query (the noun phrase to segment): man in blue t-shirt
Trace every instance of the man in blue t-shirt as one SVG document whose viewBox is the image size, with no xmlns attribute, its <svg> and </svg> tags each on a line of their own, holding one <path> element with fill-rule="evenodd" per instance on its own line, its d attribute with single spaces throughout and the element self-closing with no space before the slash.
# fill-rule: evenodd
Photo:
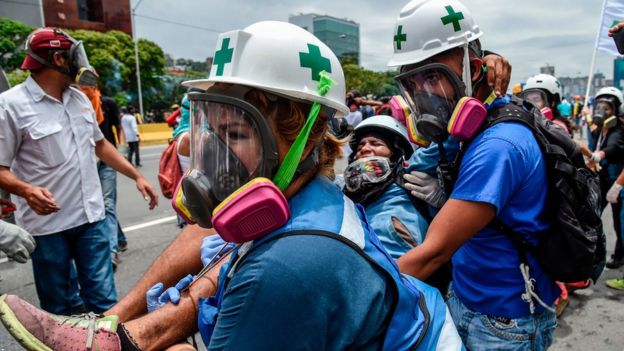
<svg viewBox="0 0 624 351">
<path fill-rule="evenodd" d="M 464 143 L 464 152 L 450 196 L 430 225 L 423 244 L 411 250 L 398 260 L 401 271 L 424 280 L 442 264 L 453 259 L 453 283 L 447 304 L 465 346 L 472 350 L 495 349 L 523 350 L 546 349 L 551 343 L 556 320 L 552 307 L 560 292 L 555 282 L 546 276 L 529 254 L 529 270 L 521 272 L 519 252 L 507 235 L 490 225 L 495 218 L 534 244 L 549 225 L 546 209 L 547 180 L 545 163 L 539 147 L 529 128 L 514 122 L 502 122 L 478 134 L 480 125 L 473 122 L 480 114 L 473 109 L 471 114 L 452 113 L 457 106 L 465 102 L 461 97 L 470 96 L 481 101 L 488 111 L 505 111 L 504 106 L 511 101 L 486 83 L 487 72 L 483 67 L 483 53 L 478 39 L 482 34 L 467 8 L 458 1 L 417 0 L 410 3 L 401 11 L 395 30 L 395 54 L 389 65 L 401 67 L 397 79 L 403 94 L 413 110 L 416 128 L 422 136 L 435 143 L 442 144 L 450 135 Z M 433 42 L 440 43 L 436 48 L 429 46 Z"/>
</svg>

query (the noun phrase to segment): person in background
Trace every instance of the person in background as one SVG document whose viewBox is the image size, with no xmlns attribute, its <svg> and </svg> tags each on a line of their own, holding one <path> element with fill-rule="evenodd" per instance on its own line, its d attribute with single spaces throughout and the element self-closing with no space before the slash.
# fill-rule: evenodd
<svg viewBox="0 0 624 351">
<path fill-rule="evenodd" d="M 135 155 L 135 163 L 136 167 L 142 167 L 140 160 L 140 153 L 139 148 L 140 136 L 138 130 L 137 122 L 136 118 L 134 114 L 134 107 L 129 106 L 122 110 L 122 114 L 123 113 L 121 121 L 122 128 L 124 132 L 125 138 L 128 144 L 128 149 L 127 160 L 132 164 L 132 156 Z"/>
<path fill-rule="evenodd" d="M 16 223 L 36 237 L 37 246 L 32 256 L 35 283 L 42 308 L 55 313 L 70 314 L 75 307 L 73 297 L 73 286 L 80 285 L 80 296 L 88 310 L 99 313 L 112 306 L 117 301 L 111 261 L 109 240 L 104 223 L 105 213 L 101 187 L 97 174 L 96 156 L 135 181 L 137 188 L 144 198 L 150 199 L 150 209 L 157 205 L 157 195 L 147 180 L 123 158 L 111 144 L 105 140 L 96 122 L 96 117 L 91 103 L 83 93 L 70 85 L 95 75 L 81 43 L 58 28 L 45 27 L 34 30 L 26 40 L 26 56 L 20 68 L 31 71 L 27 80 L 0 95 L 0 186 L 12 193 L 17 206 Z M 76 263 L 77 281 L 71 277 L 72 261 Z"/>
<path fill-rule="evenodd" d="M 116 206 L 117 202 L 117 173 L 114 169 L 103 162 L 99 160 L 98 167 L 98 172 L 103 192 L 107 223 L 111 249 L 113 268 L 115 270 L 120 262 L 119 253 L 127 250 L 128 244 L 127 239 L 121 227 L 117 214 Z M 102 108 L 104 119 L 99 125 L 101 131 L 106 139 L 116 148 L 118 144 L 125 144 L 125 137 L 121 127 L 119 109 L 115 101 L 109 97 L 102 97 Z"/>
</svg>

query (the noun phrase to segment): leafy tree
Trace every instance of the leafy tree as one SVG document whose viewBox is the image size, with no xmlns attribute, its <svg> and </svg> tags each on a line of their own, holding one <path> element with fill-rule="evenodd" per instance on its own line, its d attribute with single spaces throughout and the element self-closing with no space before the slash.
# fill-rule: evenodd
<svg viewBox="0 0 624 351">
<path fill-rule="evenodd" d="M 85 30 L 77 30 L 70 33 L 75 39 L 84 41 L 85 48 L 91 64 L 98 72 L 100 76 L 100 87 L 104 95 L 115 96 L 117 100 L 123 100 L 121 96 L 137 105 L 137 93 L 136 70 L 133 39 L 127 34 L 120 31 L 111 31 L 104 33 Z M 138 44 L 142 91 L 145 109 L 159 108 L 153 104 L 159 105 L 162 85 L 161 77 L 164 72 L 165 56 L 161 48 L 151 41 L 144 39 L 139 39 Z"/>
<path fill-rule="evenodd" d="M 387 95 L 387 96 L 399 94 L 399 89 L 394 81 L 395 71 L 377 72 L 365 69 L 353 64 L 344 64 L 343 69 L 345 74 L 346 84 L 346 88 L 350 90 L 354 89 L 358 90 L 364 94 L 368 94 L 370 93 L 379 96 Z"/>
<path fill-rule="evenodd" d="M 28 35 L 33 29 L 33 28 L 21 22 L 5 18 L 0 18 L 0 65 L 7 73 L 19 67 L 24 58 L 25 54 L 23 50 L 23 45 Z"/>
</svg>

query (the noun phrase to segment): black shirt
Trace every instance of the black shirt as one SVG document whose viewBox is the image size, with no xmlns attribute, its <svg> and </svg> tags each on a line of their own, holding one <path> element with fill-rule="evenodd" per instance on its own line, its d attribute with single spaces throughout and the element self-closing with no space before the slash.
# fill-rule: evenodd
<svg viewBox="0 0 624 351">
<path fill-rule="evenodd" d="M 105 138 L 112 144 L 116 147 L 115 133 L 113 129 L 113 125 L 119 132 L 120 128 L 119 110 L 117 105 L 113 99 L 109 97 L 102 97 L 102 107 L 104 118 L 103 122 L 99 126 Z"/>
</svg>

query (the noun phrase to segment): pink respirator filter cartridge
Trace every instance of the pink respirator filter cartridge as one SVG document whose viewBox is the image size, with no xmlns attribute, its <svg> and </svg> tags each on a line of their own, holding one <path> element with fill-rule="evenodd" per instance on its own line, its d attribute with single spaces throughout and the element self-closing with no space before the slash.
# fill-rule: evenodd
<svg viewBox="0 0 624 351">
<path fill-rule="evenodd" d="M 448 133 L 459 141 L 466 141 L 473 137 L 477 132 L 486 118 L 488 112 L 482 102 L 475 98 L 469 97 L 463 97 L 460 100 L 454 110 L 448 125 Z"/>
<path fill-rule="evenodd" d="M 281 191 L 268 179 L 257 178 L 244 186 L 225 200 L 213 213 L 212 222 L 214 228 L 225 241 L 239 243 L 257 239 L 266 234 L 279 228 L 285 224 L 291 216 L 287 201 Z"/>
</svg>

